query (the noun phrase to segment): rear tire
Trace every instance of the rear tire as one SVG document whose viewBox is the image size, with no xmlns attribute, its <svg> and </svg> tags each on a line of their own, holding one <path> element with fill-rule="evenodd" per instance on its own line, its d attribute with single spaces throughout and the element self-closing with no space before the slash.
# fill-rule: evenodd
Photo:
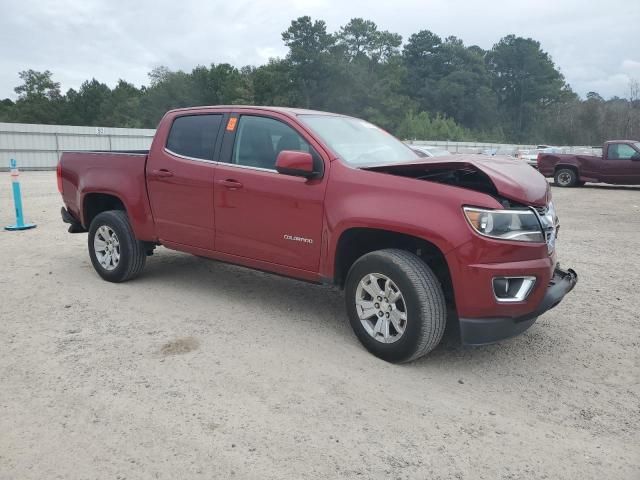
<svg viewBox="0 0 640 480">
<path fill-rule="evenodd" d="M 104 280 L 117 283 L 129 280 L 140 274 L 146 262 L 146 251 L 144 243 L 136 239 L 125 212 L 120 210 L 113 210 L 99 213 L 91 223 L 88 238 L 88 245 L 91 261 L 95 270 Z"/>
<path fill-rule="evenodd" d="M 556 186 L 563 187 L 571 187 L 578 186 L 579 182 L 579 179 L 576 171 L 570 168 L 561 168 L 556 171 L 554 177 L 554 182 Z"/>
<path fill-rule="evenodd" d="M 394 249 L 384 249 L 364 255 L 353 264 L 347 276 L 345 287 L 345 295 L 346 307 L 352 328 L 360 341 L 371 353 L 384 360 L 396 363 L 409 362 L 426 354 L 435 348 L 441 341 L 446 325 L 446 309 L 444 293 L 438 279 L 429 267 L 416 255 L 402 250 Z"/>
</svg>

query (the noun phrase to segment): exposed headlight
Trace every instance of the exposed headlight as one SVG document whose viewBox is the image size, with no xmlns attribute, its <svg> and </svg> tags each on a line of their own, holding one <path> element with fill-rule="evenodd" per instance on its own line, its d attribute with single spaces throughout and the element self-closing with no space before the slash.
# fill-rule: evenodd
<svg viewBox="0 0 640 480">
<path fill-rule="evenodd" d="M 483 209 L 472 207 L 463 207 L 465 215 L 470 224 L 479 234 L 493 238 L 506 240 L 545 243 L 545 237 L 538 217 L 534 211 L 526 209 L 518 210 L 495 210 Z"/>
<path fill-rule="evenodd" d="M 547 207 L 545 212 L 540 215 L 540 219 L 542 223 L 542 225 L 545 230 L 557 227 L 558 222 L 554 204 L 550 202 Z"/>
<path fill-rule="evenodd" d="M 545 211 L 539 212 L 539 216 L 542 227 L 546 235 L 546 239 L 548 246 L 549 254 L 555 249 L 555 245 L 559 228 L 559 224 L 555 209 L 553 202 L 550 202 Z"/>
</svg>

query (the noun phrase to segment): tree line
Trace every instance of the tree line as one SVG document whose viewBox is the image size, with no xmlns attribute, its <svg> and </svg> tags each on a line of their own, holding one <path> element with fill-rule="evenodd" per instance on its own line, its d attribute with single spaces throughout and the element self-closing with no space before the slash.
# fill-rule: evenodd
<svg viewBox="0 0 640 480">
<path fill-rule="evenodd" d="M 331 34 L 324 21 L 304 16 L 294 20 L 281 37 L 289 53 L 283 58 L 270 59 L 265 65 L 237 67 L 225 63 L 194 67 L 190 73 L 161 66 L 149 72 L 149 84 L 140 88 L 122 79 L 112 88 L 94 78 L 63 94 L 52 73 L 30 70 L 19 72 L 21 83 L 15 90 L 18 100 L 0 100 L 0 121 L 10 122 L 154 128 L 164 113 L 172 108 L 200 105 L 231 104 L 278 105 L 332 111 L 364 118 L 406 139 L 595 145 L 612 138 L 640 138 L 640 88 L 637 81 L 630 82 L 628 98 L 603 99 L 597 92 L 589 92 L 585 100 L 574 92 L 550 57 L 536 40 L 510 35 L 503 37 L 489 50 L 467 45 L 457 37 L 442 38 L 427 29 L 412 34 L 405 43 L 399 34 L 380 29 L 374 22 L 356 17 Z"/>
</svg>

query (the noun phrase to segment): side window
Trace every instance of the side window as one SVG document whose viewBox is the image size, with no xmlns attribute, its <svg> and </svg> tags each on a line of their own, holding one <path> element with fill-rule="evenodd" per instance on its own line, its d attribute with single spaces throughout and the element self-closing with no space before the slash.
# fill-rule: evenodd
<svg viewBox="0 0 640 480">
<path fill-rule="evenodd" d="M 276 158 L 282 150 L 293 150 L 313 153 L 310 146 L 297 132 L 287 125 L 277 120 L 264 117 L 243 115 L 239 120 L 232 157 L 232 163 L 242 165 L 270 169 L 275 169 Z"/>
<path fill-rule="evenodd" d="M 626 144 L 610 144 L 608 147 L 608 159 L 616 160 L 617 159 L 624 160 L 628 160 L 634 157 L 637 153 L 630 145 Z"/>
<path fill-rule="evenodd" d="M 222 118 L 221 114 L 213 115 L 194 115 L 178 117 L 174 120 L 168 136 L 166 147 L 169 150 L 177 154 L 198 159 L 213 160 L 215 145 Z"/>
</svg>

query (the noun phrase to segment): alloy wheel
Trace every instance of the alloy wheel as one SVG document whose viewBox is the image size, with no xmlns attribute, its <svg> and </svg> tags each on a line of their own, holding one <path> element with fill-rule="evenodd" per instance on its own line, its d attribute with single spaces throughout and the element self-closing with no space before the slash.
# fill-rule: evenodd
<svg viewBox="0 0 640 480">
<path fill-rule="evenodd" d="M 356 290 L 355 299 L 357 314 L 364 328 L 371 337 L 382 343 L 394 343 L 402 337 L 406 329 L 407 323 L 407 307 L 402 293 L 395 283 L 387 276 L 377 273 L 371 273 L 364 276 L 359 283 Z"/>
<path fill-rule="evenodd" d="M 100 265 L 106 270 L 111 271 L 118 267 L 120 259 L 120 244 L 117 236 L 113 229 L 106 225 L 102 225 L 96 231 L 93 244 L 96 257 Z"/>
</svg>

